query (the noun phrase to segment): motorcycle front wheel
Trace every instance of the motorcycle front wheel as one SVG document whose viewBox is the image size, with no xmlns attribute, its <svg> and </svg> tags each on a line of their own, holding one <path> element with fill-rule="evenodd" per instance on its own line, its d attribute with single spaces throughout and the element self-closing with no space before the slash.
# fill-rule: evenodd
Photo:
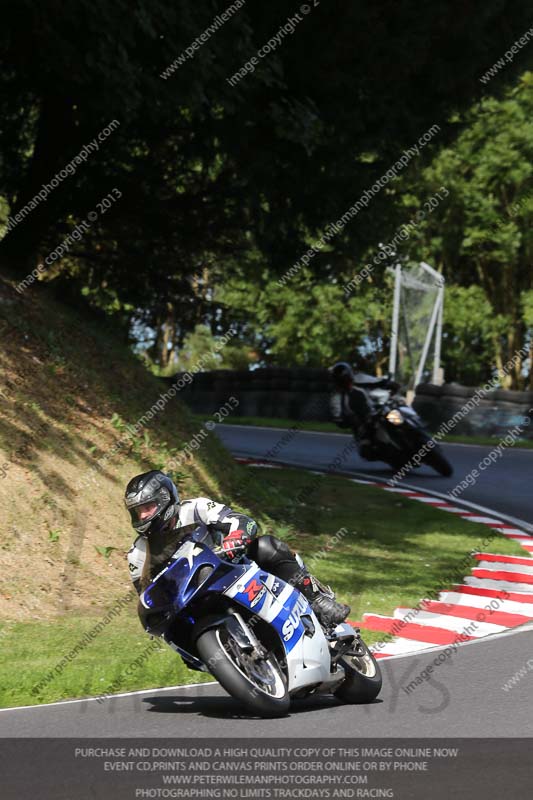
<svg viewBox="0 0 533 800">
<path fill-rule="evenodd" d="M 289 711 L 290 701 L 283 673 L 274 654 L 269 653 L 262 658 L 243 650 L 227 628 L 222 625 L 204 632 L 198 639 L 196 645 L 201 658 L 209 671 L 229 694 L 244 705 L 249 711 L 262 717 L 274 717 L 283 716 Z"/>
<path fill-rule="evenodd" d="M 425 464 L 431 467 L 443 477 L 450 477 L 453 473 L 453 468 L 444 455 L 440 447 L 436 446 L 433 450 L 426 454 L 424 461 Z"/>
<path fill-rule="evenodd" d="M 341 701 L 351 704 L 362 704 L 372 702 L 378 695 L 382 687 L 382 677 L 380 668 L 377 661 L 364 642 L 360 638 L 354 645 L 353 649 L 341 657 L 338 663 L 343 667 L 346 676 L 343 682 L 333 694 Z"/>
</svg>

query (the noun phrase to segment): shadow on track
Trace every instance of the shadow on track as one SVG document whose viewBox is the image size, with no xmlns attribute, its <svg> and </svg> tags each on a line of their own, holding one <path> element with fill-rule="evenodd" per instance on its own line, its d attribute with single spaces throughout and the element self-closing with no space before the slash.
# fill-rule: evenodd
<svg viewBox="0 0 533 800">
<path fill-rule="evenodd" d="M 147 710 L 152 713 L 175 714 L 199 714 L 205 717 L 219 719 L 254 719 L 259 717 L 243 710 L 241 705 L 231 697 L 211 695 L 207 696 L 193 696 L 187 694 L 173 696 L 144 698 L 142 702 L 151 705 Z M 320 712 L 329 709 L 337 708 L 345 705 L 332 696 L 325 695 L 293 701 L 288 716 L 292 716 L 304 713 Z M 382 700 L 378 698 L 368 705 L 382 704 Z"/>
</svg>

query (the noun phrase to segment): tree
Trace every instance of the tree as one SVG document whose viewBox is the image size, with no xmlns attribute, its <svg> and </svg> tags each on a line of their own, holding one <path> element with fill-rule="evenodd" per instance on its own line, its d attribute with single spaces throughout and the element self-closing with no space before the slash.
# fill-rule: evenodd
<svg viewBox="0 0 533 800">
<path fill-rule="evenodd" d="M 361 285 L 358 291 L 347 297 L 344 287 L 346 282 L 332 277 L 330 281 L 318 280 L 309 270 L 303 270 L 290 281 L 282 285 L 266 270 L 261 276 L 261 281 L 232 280 L 217 290 L 216 299 L 229 315 L 237 315 L 242 324 L 240 338 L 257 352 L 257 361 L 266 365 L 324 366 L 338 359 L 358 360 L 365 355 L 371 369 L 379 374 L 386 371 L 392 307 L 392 292 L 391 279 L 381 274 Z"/>
<path fill-rule="evenodd" d="M 496 328 L 491 306 L 482 288 L 475 285 L 465 287 L 450 285 L 446 290 L 444 311 L 443 362 L 446 381 L 452 380 L 466 385 L 475 386 L 483 385 L 493 377 L 494 354 L 493 349 L 493 339 Z"/>
<path fill-rule="evenodd" d="M 436 10 L 411 0 L 384 0 L 378 5 L 337 0 L 312 6 L 258 68 L 234 87 L 226 81 L 287 23 L 287 5 L 280 0 L 265 4 L 247 4 L 169 75 L 165 70 L 212 22 L 222 6 L 212 0 L 191 4 L 183 0 L 141 0 L 133 7 L 125 1 L 81 0 L 65 5 L 49 0 L 45 14 L 37 0 L 22 0 L 5 15 L 0 40 L 1 152 L 0 193 L 7 197 L 12 215 L 22 208 L 48 179 L 115 118 L 121 125 L 85 167 L 78 170 L 0 244 L 0 257 L 21 273 L 27 272 L 115 185 L 125 196 L 73 251 L 81 264 L 70 276 L 84 279 L 92 290 L 104 282 L 134 305 L 143 288 L 152 290 L 157 305 L 169 286 L 174 304 L 183 300 L 183 278 L 256 245 L 274 271 L 284 272 L 316 233 L 338 216 L 435 122 L 439 122 L 441 142 L 450 134 L 449 112 L 468 103 L 481 73 L 525 28 L 530 8 L 521 0 L 471 0 L 457 16 L 450 1 Z M 335 255 L 341 259 L 362 253 L 381 229 L 393 191 L 383 191 L 373 200 L 374 214 L 366 213 L 337 239 Z M 324 258 L 316 258 L 316 271 L 324 267 Z M 506 68 L 507 77 L 517 68 L 513 63 Z"/>
<path fill-rule="evenodd" d="M 201 362 L 204 370 L 209 370 L 216 369 L 221 367 L 222 358 L 216 348 L 217 340 L 212 334 L 210 328 L 205 325 L 199 325 L 190 333 L 185 338 L 174 367 L 174 371 L 189 371 Z"/>
<path fill-rule="evenodd" d="M 139 0 L 133 6 L 125 0 L 77 0 L 67 5 L 48 0 L 45 13 L 37 0 L 21 0 L 5 14 L 0 39 L 0 195 L 6 199 L 11 217 L 26 206 L 40 189 L 113 120 L 120 124 L 85 164 L 68 177 L 0 242 L 0 262 L 23 277 L 36 266 L 116 188 L 122 195 L 45 275 L 73 295 L 70 285 L 110 311 L 130 312 L 158 332 L 160 361 L 199 323 L 217 324 L 219 311 L 212 301 L 214 282 L 255 271 L 258 256 L 274 277 L 286 273 L 330 222 L 339 218 L 434 124 L 438 124 L 435 144 L 446 143 L 458 128 L 451 113 L 466 107 L 480 87 L 479 76 L 529 25 L 529 4 L 520 0 L 470 0 L 457 16 L 450 1 L 436 7 L 411 0 L 383 0 L 378 4 L 332 0 L 289 14 L 285 2 L 247 3 L 179 65 L 177 59 L 208 29 L 224 6 L 214 0 Z M 339 276 L 396 225 L 400 183 L 392 181 L 336 236 L 332 247 L 318 254 L 308 268 L 316 275 Z M 285 35 L 253 72 L 234 85 L 227 80 L 282 28 Z M 509 80 L 518 68 L 519 59 L 506 67 L 502 79 Z M 432 143 L 422 153 L 430 156 Z"/>
<path fill-rule="evenodd" d="M 459 296 L 468 303 L 463 311 L 454 306 L 458 319 L 455 323 L 448 312 L 448 322 L 456 338 L 464 335 L 471 324 L 465 317 L 468 308 L 477 319 L 481 310 L 486 317 L 475 340 L 481 348 L 479 355 L 484 359 L 489 337 L 491 342 L 489 364 L 500 370 L 525 343 L 531 321 L 525 313 L 533 283 L 533 73 L 526 72 L 516 86 L 499 98 L 483 98 L 466 117 L 467 126 L 452 147 L 445 148 L 423 174 L 416 190 L 419 198 L 443 185 L 449 190 L 449 197 L 421 224 L 418 234 L 417 254 L 436 265 L 450 283 L 456 283 L 468 290 Z M 519 360 L 511 372 L 502 378 L 505 388 L 520 388 L 524 384 L 523 365 Z"/>
</svg>

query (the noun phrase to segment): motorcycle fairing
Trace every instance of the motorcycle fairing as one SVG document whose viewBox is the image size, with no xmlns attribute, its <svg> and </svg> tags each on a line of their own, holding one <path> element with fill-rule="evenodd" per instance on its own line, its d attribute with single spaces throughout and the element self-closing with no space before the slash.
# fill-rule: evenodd
<svg viewBox="0 0 533 800">
<path fill-rule="evenodd" d="M 422 427 L 422 421 L 416 411 L 410 406 L 402 405 L 397 407 L 404 418 L 404 420 L 410 424 L 415 427 Z"/>
<path fill-rule="evenodd" d="M 159 573 L 140 597 L 143 606 L 153 611 L 172 607 L 177 615 L 188 607 L 196 595 L 211 593 L 227 596 L 265 620 L 277 631 L 288 655 L 297 644 L 307 630 L 301 620 L 302 616 L 311 615 L 312 611 L 306 598 L 292 586 L 262 570 L 253 562 L 246 559 L 241 563 L 233 564 L 223 561 L 205 544 L 189 539 L 178 548 L 174 555 L 173 562 Z M 211 574 L 202 580 L 198 580 L 198 572 L 207 566 L 212 568 Z"/>
<path fill-rule="evenodd" d="M 169 611 L 178 625 L 174 625 L 172 638 L 165 640 L 192 665 L 201 668 L 199 660 L 183 646 L 187 638 L 186 632 L 191 631 L 199 620 L 194 617 L 194 600 L 208 594 L 225 595 L 239 605 L 247 608 L 276 630 L 285 650 L 288 687 L 291 693 L 312 685 L 316 687 L 337 683 L 341 677 L 338 671 L 332 674 L 329 647 L 323 631 L 306 598 L 291 585 L 262 570 L 253 562 L 246 559 L 237 565 L 223 561 L 203 542 L 188 539 L 176 551 L 173 562 L 160 573 L 141 595 L 141 604 L 152 612 Z M 183 623 L 184 642 L 176 633 L 180 628 L 179 622 Z M 208 567 L 206 578 L 201 571 Z"/>
<path fill-rule="evenodd" d="M 178 614 L 189 605 L 197 593 L 206 591 L 206 584 L 213 583 L 210 576 L 203 580 L 198 580 L 197 573 L 204 567 L 212 567 L 211 572 L 217 576 L 214 582 L 215 591 L 222 593 L 248 568 L 244 565 L 231 565 L 221 561 L 211 549 L 204 544 L 188 539 L 178 549 L 174 554 L 172 563 L 163 569 L 154 579 L 141 596 L 141 601 L 146 608 L 154 609 L 169 604 L 173 605 L 174 612 Z"/>
<path fill-rule="evenodd" d="M 249 569 L 225 594 L 253 612 L 275 628 L 288 655 L 301 639 L 306 630 L 302 617 L 311 615 L 312 611 L 307 599 L 295 588 L 275 576 L 260 570 L 253 561 Z"/>
</svg>

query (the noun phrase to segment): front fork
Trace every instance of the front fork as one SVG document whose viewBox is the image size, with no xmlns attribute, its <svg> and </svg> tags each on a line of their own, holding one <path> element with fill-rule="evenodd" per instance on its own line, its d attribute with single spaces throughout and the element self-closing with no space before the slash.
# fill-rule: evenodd
<svg viewBox="0 0 533 800">
<path fill-rule="evenodd" d="M 348 623 L 340 623 L 328 637 L 330 649 L 332 672 L 336 671 L 338 662 L 346 653 L 350 652 L 358 654 L 361 647 L 360 629 L 351 627 Z"/>
<path fill-rule="evenodd" d="M 252 627 L 248 625 L 237 611 L 231 610 L 225 622 L 226 627 L 243 651 L 251 654 L 253 653 L 260 657 L 266 656 L 266 651 L 254 633 Z"/>
</svg>

